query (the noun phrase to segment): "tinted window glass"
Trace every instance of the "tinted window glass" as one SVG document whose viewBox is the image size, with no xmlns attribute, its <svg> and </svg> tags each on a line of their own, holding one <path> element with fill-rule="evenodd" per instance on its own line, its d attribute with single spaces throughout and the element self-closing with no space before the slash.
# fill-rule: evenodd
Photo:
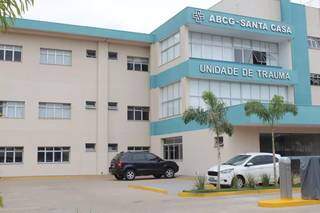
<svg viewBox="0 0 320 213">
<path fill-rule="evenodd" d="M 272 156 L 257 156 L 253 158 L 249 161 L 255 165 L 257 165 L 270 164 L 270 161 L 272 164 Z"/>
<path fill-rule="evenodd" d="M 132 160 L 137 161 L 142 161 L 146 160 L 145 153 L 134 153 L 132 156 Z"/>
<path fill-rule="evenodd" d="M 152 161 L 158 159 L 158 157 L 152 154 L 148 153 L 149 154 L 145 154 L 147 160 Z"/>
</svg>

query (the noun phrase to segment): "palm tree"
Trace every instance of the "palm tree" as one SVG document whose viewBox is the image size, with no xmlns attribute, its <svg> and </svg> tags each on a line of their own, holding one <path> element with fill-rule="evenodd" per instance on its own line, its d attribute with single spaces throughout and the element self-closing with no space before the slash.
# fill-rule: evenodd
<svg viewBox="0 0 320 213">
<path fill-rule="evenodd" d="M 271 128 L 272 140 L 273 165 L 274 173 L 274 180 L 276 186 L 277 184 L 277 177 L 275 157 L 275 138 L 274 136 L 275 128 L 278 124 L 279 121 L 283 119 L 283 117 L 288 113 L 292 113 L 295 117 L 297 114 L 297 107 L 293 104 L 285 103 L 285 102 L 282 96 L 279 96 L 275 95 L 272 99 L 268 105 L 257 101 L 251 101 L 246 103 L 245 106 L 245 112 L 247 116 L 254 115 L 256 115 L 263 123 L 267 125 Z"/>
<path fill-rule="evenodd" d="M 4 30 L 8 28 L 11 23 L 12 25 L 14 21 L 17 17 L 21 17 L 22 14 L 28 10 L 29 6 L 31 6 L 34 4 L 34 0 L 0 0 L 0 30 Z"/>
<path fill-rule="evenodd" d="M 211 132 L 215 133 L 215 142 L 217 146 L 218 158 L 218 168 L 217 189 L 220 189 L 220 178 L 221 156 L 219 138 L 221 136 L 225 133 L 230 136 L 232 135 L 233 131 L 233 126 L 227 121 L 226 116 L 226 110 L 227 112 L 226 106 L 223 102 L 216 98 L 216 97 L 213 93 L 209 91 L 205 91 L 202 96 L 202 98 L 206 105 L 206 109 L 200 108 L 191 108 L 185 111 L 183 115 L 183 120 L 185 124 L 187 124 L 192 121 L 194 121 L 202 125 L 208 126 Z"/>
</svg>

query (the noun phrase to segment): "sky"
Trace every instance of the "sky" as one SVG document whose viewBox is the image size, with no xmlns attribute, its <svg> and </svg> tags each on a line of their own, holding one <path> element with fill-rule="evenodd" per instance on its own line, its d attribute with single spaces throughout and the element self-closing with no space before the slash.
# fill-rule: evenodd
<svg viewBox="0 0 320 213">
<path fill-rule="evenodd" d="M 149 33 L 183 9 L 188 6 L 198 7 L 200 8 L 207 9 L 221 0 L 35 0 L 35 4 L 22 18 L 63 23 L 87 26 L 99 27 L 138 32 Z"/>
</svg>

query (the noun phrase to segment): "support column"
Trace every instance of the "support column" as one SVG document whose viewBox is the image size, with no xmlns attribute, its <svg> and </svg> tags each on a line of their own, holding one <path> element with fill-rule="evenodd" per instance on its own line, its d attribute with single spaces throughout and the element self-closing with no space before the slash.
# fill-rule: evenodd
<svg viewBox="0 0 320 213">
<path fill-rule="evenodd" d="M 107 163 L 108 157 L 107 143 L 108 131 L 108 121 L 107 123 L 108 115 L 107 105 L 108 89 L 108 61 L 107 57 L 108 49 L 108 43 L 105 41 L 98 41 L 97 56 L 97 100 L 96 104 L 97 108 L 96 113 L 97 111 L 97 115 L 96 122 L 97 120 L 96 129 L 96 174 L 105 174 L 109 171 L 107 169 L 108 161 Z"/>
</svg>

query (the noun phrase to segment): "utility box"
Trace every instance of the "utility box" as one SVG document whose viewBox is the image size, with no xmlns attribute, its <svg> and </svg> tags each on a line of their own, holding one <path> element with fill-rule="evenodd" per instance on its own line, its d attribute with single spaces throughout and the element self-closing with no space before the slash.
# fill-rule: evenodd
<svg viewBox="0 0 320 213">
<path fill-rule="evenodd" d="M 320 157 L 305 157 L 300 160 L 300 168 L 301 186 L 301 190 L 302 198 L 310 200 L 313 199 L 319 200 L 320 198 Z"/>
<path fill-rule="evenodd" d="M 291 160 L 287 157 L 283 157 L 281 158 L 280 159 L 279 167 L 280 177 L 280 191 L 281 199 L 292 199 L 292 184 L 291 165 Z"/>
</svg>

